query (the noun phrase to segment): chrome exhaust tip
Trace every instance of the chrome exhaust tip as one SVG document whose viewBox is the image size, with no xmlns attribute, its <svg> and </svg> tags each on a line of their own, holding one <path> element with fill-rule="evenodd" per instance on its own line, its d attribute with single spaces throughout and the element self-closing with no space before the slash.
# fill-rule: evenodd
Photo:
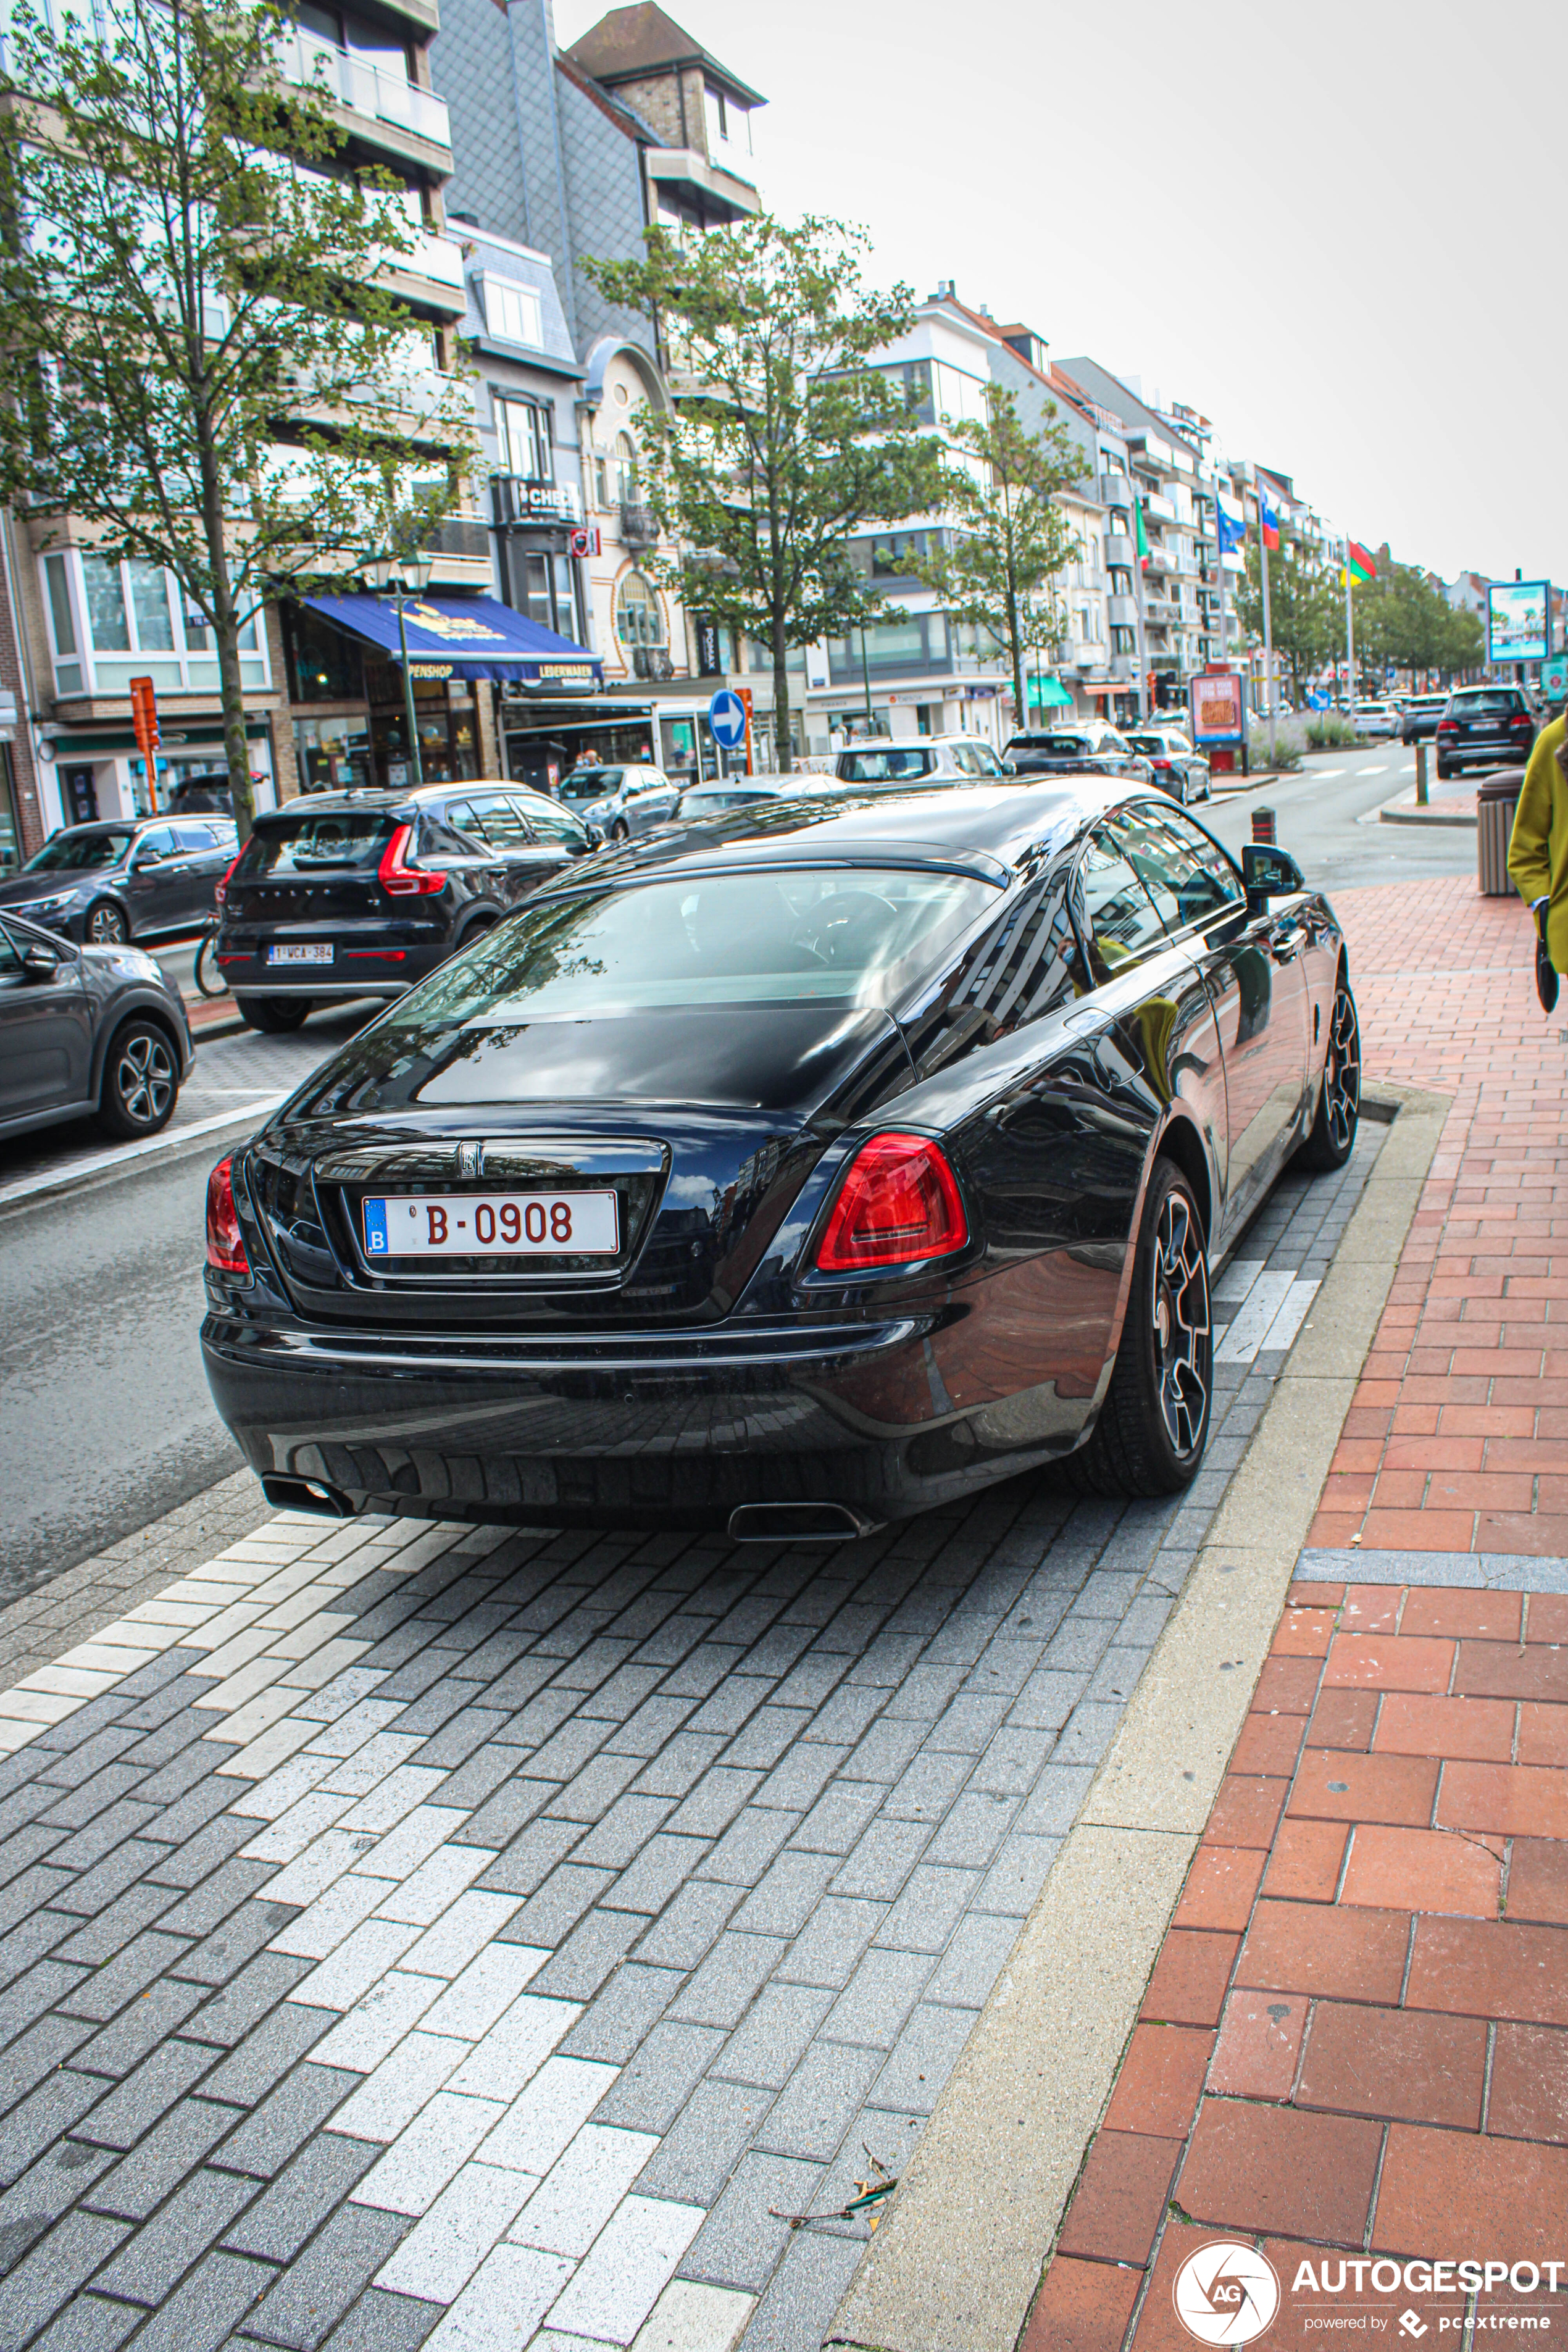
<svg viewBox="0 0 1568 2352">
<path fill-rule="evenodd" d="M 835 1543 L 861 1538 L 877 1531 L 881 1523 L 869 1518 L 845 1505 L 837 1502 L 751 1503 L 735 1507 L 728 1520 L 728 1532 L 732 1542 L 803 1543 Z"/>
<path fill-rule="evenodd" d="M 339 1519 L 353 1518 L 358 1515 L 359 1507 L 346 1494 L 322 1482 L 293 1476 L 269 1474 L 262 1476 L 261 1485 L 266 1497 L 276 1508 L 313 1514 Z"/>
</svg>

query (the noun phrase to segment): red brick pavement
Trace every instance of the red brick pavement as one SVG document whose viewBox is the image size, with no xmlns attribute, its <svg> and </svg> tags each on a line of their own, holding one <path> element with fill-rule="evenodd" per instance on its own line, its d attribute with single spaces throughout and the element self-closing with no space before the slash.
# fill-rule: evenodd
<svg viewBox="0 0 1568 2352">
<path fill-rule="evenodd" d="M 1483 899 L 1466 877 L 1335 894 L 1348 936 L 1362 1023 L 1365 1074 L 1452 1093 L 1453 1107 L 1308 1539 L 1313 1546 L 1568 1555 L 1568 1191 L 1563 1156 L 1568 1135 L 1568 1049 L 1534 996 L 1529 919 L 1518 900 Z"/>
<path fill-rule="evenodd" d="M 1022 2343 L 1033 2352 L 1171 2352 L 1192 2342 L 1174 2318 L 1171 2284 L 1184 2256 L 1225 2235 L 1263 2246 L 1288 2292 L 1265 2347 L 1321 2343 L 1323 2314 L 1346 2315 L 1355 2302 L 1291 2291 L 1303 2261 L 1492 2262 L 1568 2264 L 1568 1602 L 1559 1597 L 1373 1585 L 1293 1587 L 1228 1774 L 1191 1871 Z M 1440 2340 L 1460 2343 L 1465 2294 L 1429 2293 L 1396 2271 L 1397 2295 L 1373 2295 L 1389 2338 L 1407 2308 Z M 1479 2309 L 1568 2325 L 1568 2294 L 1549 2295 L 1525 2273 Z"/>
</svg>

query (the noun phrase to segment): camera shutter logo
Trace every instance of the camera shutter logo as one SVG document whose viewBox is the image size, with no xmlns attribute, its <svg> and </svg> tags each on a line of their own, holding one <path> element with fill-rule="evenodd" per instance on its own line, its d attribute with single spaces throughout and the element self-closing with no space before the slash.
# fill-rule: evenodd
<svg viewBox="0 0 1568 2352">
<path fill-rule="evenodd" d="M 1178 2269 L 1172 2291 L 1175 2315 L 1186 2333 L 1200 2344 L 1214 2347 L 1246 2346 L 1266 2332 L 1278 2313 L 1280 2298 L 1279 2279 L 1270 2261 L 1254 2247 L 1237 2242 L 1215 2242 L 1191 2253 Z"/>
</svg>

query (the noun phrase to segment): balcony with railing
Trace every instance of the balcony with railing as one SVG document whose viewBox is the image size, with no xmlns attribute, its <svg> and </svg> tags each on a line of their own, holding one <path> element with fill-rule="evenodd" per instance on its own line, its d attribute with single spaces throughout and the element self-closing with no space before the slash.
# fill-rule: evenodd
<svg viewBox="0 0 1568 2352">
<path fill-rule="evenodd" d="M 653 544 L 658 537 L 658 523 L 653 509 L 644 502 L 623 500 L 620 507 L 620 536 L 626 545 L 645 546 Z"/>
<path fill-rule="evenodd" d="M 279 47 L 283 77 L 298 86 L 321 88 L 338 105 L 366 121 L 386 124 L 449 151 L 451 143 L 449 114 L 445 100 L 403 76 L 294 28 L 284 35 Z"/>
</svg>

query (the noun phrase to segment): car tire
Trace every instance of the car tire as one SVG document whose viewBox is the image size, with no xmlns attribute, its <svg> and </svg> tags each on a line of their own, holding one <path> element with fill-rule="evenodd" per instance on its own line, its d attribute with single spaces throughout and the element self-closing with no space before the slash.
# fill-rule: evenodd
<svg viewBox="0 0 1568 2352">
<path fill-rule="evenodd" d="M 1436 776 L 1439 781 L 1447 781 L 1451 779 L 1453 772 L 1449 765 L 1439 760 L 1436 763 Z"/>
<path fill-rule="evenodd" d="M 130 928 L 124 910 L 111 900 L 101 899 L 90 905 L 84 922 L 83 936 L 88 944 L 99 946 L 115 946 L 128 943 L 131 936 Z"/>
<path fill-rule="evenodd" d="M 117 1139 L 131 1140 L 156 1134 L 169 1122 L 177 1100 L 180 1080 L 177 1055 L 165 1028 L 148 1017 L 132 1017 L 115 1033 L 105 1056 L 97 1118 L 102 1130 Z"/>
<path fill-rule="evenodd" d="M 467 926 L 455 941 L 450 952 L 456 955 L 495 929 L 500 918 L 493 915 L 485 915 L 475 919 Z"/>
<path fill-rule="evenodd" d="M 1316 1115 L 1308 1137 L 1296 1156 L 1297 1166 L 1310 1172 L 1329 1172 L 1343 1166 L 1352 1152 L 1358 1129 L 1361 1093 L 1361 1065 L 1358 1014 L 1347 975 L 1341 972 L 1331 1013 L 1322 1083 Z"/>
<path fill-rule="evenodd" d="M 1100 1496 L 1157 1497 L 1184 1490 L 1201 1466 L 1208 1435 L 1213 1382 L 1213 1335 L 1206 1242 L 1201 1215 L 1190 1181 L 1171 1160 L 1156 1160 L 1145 1195 L 1124 1325 L 1109 1390 L 1089 1441 L 1068 1460 L 1076 1485 Z"/>
<path fill-rule="evenodd" d="M 298 1030 L 312 1010 L 312 1000 L 307 997 L 236 995 L 235 1003 L 242 1022 L 261 1034 L 286 1034 Z"/>
<path fill-rule="evenodd" d="M 624 844 L 629 840 L 629 827 L 624 819 L 617 819 L 612 825 L 609 832 L 609 839 L 615 844 Z"/>
</svg>

